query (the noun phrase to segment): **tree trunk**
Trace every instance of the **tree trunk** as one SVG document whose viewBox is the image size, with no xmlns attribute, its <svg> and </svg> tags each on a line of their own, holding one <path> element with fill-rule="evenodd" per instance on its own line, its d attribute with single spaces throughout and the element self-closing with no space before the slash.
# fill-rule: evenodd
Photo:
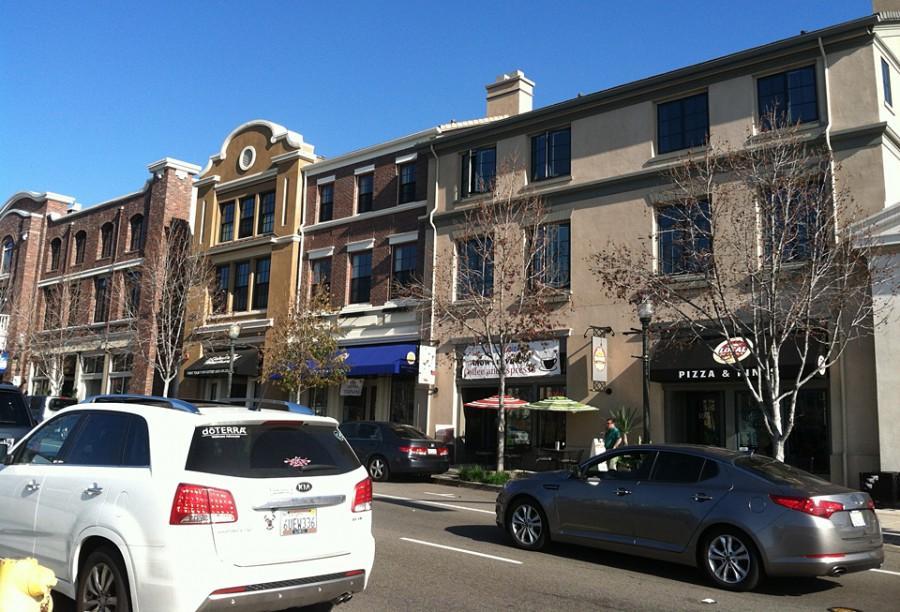
<svg viewBox="0 0 900 612">
<path fill-rule="evenodd" d="M 497 446 L 497 471 L 501 472 L 505 470 L 506 415 L 505 404 L 504 406 L 505 386 L 506 382 L 504 373 L 500 373 L 499 378 L 500 383 L 499 392 L 498 421 Z"/>
<path fill-rule="evenodd" d="M 169 388 L 171 380 L 172 379 L 164 378 L 163 381 L 163 386 L 162 393 L 163 397 L 169 397 Z"/>
<path fill-rule="evenodd" d="M 784 462 L 784 453 L 785 439 L 778 435 L 773 434 L 772 437 L 774 457 L 776 459 L 779 461 Z"/>
</svg>

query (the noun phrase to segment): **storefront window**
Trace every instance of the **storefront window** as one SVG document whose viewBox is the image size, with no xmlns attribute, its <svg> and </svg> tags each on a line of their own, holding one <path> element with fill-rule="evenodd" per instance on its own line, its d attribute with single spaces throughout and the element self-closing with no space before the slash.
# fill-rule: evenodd
<svg viewBox="0 0 900 612">
<path fill-rule="evenodd" d="M 394 377 L 391 381 L 391 392 L 390 421 L 394 423 L 406 424 L 410 424 L 414 425 L 414 401 L 415 381 L 412 377 L 406 378 Z"/>
</svg>

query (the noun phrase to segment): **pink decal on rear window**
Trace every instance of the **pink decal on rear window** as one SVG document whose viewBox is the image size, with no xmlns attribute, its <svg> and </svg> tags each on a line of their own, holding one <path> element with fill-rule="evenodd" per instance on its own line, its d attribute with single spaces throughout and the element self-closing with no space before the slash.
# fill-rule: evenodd
<svg viewBox="0 0 900 612">
<path fill-rule="evenodd" d="M 306 458 L 300 457 L 295 457 L 291 458 L 284 459 L 284 463 L 292 467 L 297 468 L 302 468 L 308 466 L 311 462 L 311 460 Z"/>
</svg>

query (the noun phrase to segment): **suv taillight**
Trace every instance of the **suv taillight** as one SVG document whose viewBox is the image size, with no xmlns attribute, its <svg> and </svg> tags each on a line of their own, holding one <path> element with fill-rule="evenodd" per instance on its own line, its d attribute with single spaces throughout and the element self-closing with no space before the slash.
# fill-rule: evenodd
<svg viewBox="0 0 900 612">
<path fill-rule="evenodd" d="M 180 483 L 176 490 L 171 509 L 170 520 L 170 525 L 197 525 L 236 522 L 238 517 L 235 501 L 230 491 L 221 489 L 190 484 Z"/>
<path fill-rule="evenodd" d="M 368 511 L 372 510 L 372 483 L 371 479 L 367 478 L 355 485 L 355 492 L 352 510 L 353 513 Z"/>
<path fill-rule="evenodd" d="M 829 518 L 836 512 L 843 511 L 844 507 L 842 503 L 811 498 L 793 497 L 786 496 L 770 495 L 771 500 L 777 504 L 793 510 L 824 518 Z"/>
</svg>

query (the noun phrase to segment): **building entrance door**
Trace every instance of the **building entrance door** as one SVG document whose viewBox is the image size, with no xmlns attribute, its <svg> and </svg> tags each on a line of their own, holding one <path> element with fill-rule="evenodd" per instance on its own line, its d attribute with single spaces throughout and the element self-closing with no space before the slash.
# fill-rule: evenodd
<svg viewBox="0 0 900 612">
<path fill-rule="evenodd" d="M 377 383 L 373 380 L 366 380 L 366 381 L 359 396 L 348 395 L 343 397 L 343 421 L 374 420 L 377 395 Z"/>
<path fill-rule="evenodd" d="M 688 391 L 684 393 L 685 421 L 685 443 L 721 446 L 725 445 L 724 432 L 724 393 L 720 391 Z"/>
</svg>

